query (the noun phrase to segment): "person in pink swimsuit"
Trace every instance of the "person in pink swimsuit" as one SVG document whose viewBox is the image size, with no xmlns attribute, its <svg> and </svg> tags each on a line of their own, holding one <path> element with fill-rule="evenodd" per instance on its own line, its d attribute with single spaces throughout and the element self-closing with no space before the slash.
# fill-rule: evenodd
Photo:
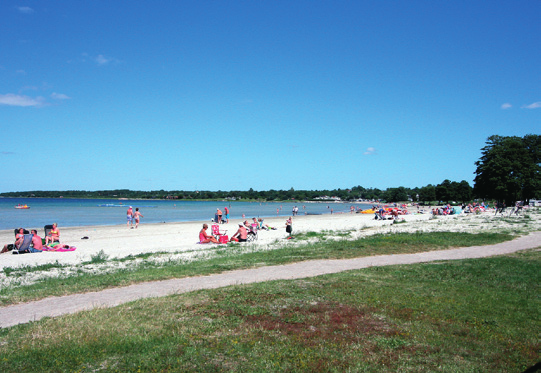
<svg viewBox="0 0 541 373">
<path fill-rule="evenodd" d="M 216 238 L 207 234 L 206 230 L 208 229 L 208 225 L 204 223 L 202 229 L 199 234 L 200 243 L 208 243 L 210 242 L 218 244 L 219 243 Z"/>
</svg>

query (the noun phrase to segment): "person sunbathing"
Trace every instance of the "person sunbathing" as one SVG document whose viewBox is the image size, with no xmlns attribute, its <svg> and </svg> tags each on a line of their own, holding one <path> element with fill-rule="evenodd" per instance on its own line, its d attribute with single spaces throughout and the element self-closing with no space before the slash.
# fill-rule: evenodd
<svg viewBox="0 0 541 373">
<path fill-rule="evenodd" d="M 14 242 L 13 246 L 18 249 L 20 247 L 24 240 L 24 230 L 23 228 L 19 228 L 18 232 L 15 236 L 15 242 Z M 9 247 L 13 245 L 5 244 L 0 254 L 3 253 L 7 252 L 13 249 L 13 247 Z"/>
<path fill-rule="evenodd" d="M 258 219 L 259 225 L 259 229 L 272 230 L 276 230 L 277 228 L 269 226 L 268 224 L 264 224 L 262 218 L 260 218 Z"/>
<path fill-rule="evenodd" d="M 199 234 L 200 242 L 201 243 L 210 243 L 210 242 L 218 244 L 219 242 L 214 237 L 207 234 L 206 230 L 208 229 L 208 225 L 204 223 L 202 229 Z"/>
<path fill-rule="evenodd" d="M 59 242 L 59 237 L 60 233 L 58 227 L 57 228 L 57 223 L 53 223 L 53 227 L 52 229 L 46 237 L 46 241 L 45 244 L 48 245 L 49 243 L 58 242 Z"/>
</svg>

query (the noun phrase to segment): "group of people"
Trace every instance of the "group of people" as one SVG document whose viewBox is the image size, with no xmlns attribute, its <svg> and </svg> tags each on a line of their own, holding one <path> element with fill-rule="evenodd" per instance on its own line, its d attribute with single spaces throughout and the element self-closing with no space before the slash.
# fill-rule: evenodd
<svg viewBox="0 0 541 373">
<path fill-rule="evenodd" d="M 263 218 L 256 219 L 254 216 L 251 223 L 247 219 L 243 222 L 238 223 L 238 228 L 234 235 L 232 235 L 228 242 L 246 242 L 248 239 L 248 235 L 252 234 L 256 235 L 258 230 L 276 230 L 277 228 L 269 226 L 268 224 L 264 224 Z M 203 244 L 206 243 L 212 243 L 219 244 L 220 242 L 216 237 L 207 233 L 208 228 L 208 224 L 204 223 L 200 232 L 199 233 L 199 242 Z M 292 219 L 290 216 L 286 221 L 286 232 L 289 234 L 290 238 L 293 230 L 292 225 Z"/>
<path fill-rule="evenodd" d="M 135 221 L 135 228 L 138 228 L 139 223 L 141 217 L 144 217 L 139 210 L 139 208 L 136 208 L 134 212 L 132 206 L 129 206 L 129 207 L 127 211 L 127 226 L 133 229 L 133 225 Z"/>
<path fill-rule="evenodd" d="M 453 215 L 457 213 L 453 207 L 449 204 L 446 205 L 432 209 L 432 214 L 435 215 Z"/>
<path fill-rule="evenodd" d="M 37 230 L 33 229 L 31 231 L 32 236 L 31 245 L 23 252 L 28 253 L 42 252 L 44 245 L 53 247 L 60 244 L 60 232 L 58 228 L 57 223 L 53 223 L 52 228 L 48 233 L 44 240 L 39 236 Z M 14 253 L 19 253 L 19 250 L 23 244 L 25 237 L 25 233 L 28 234 L 28 232 L 23 228 L 19 228 L 15 236 L 15 240 L 14 244 L 8 244 L 4 246 L 0 254 L 17 249 Z"/>
<path fill-rule="evenodd" d="M 216 210 L 214 221 L 219 224 L 228 223 L 229 223 L 229 209 L 228 207 L 224 207 L 225 216 L 219 208 L 217 208 L 217 212 Z"/>
<path fill-rule="evenodd" d="M 406 215 L 410 213 L 405 209 L 400 209 L 397 207 L 391 208 L 387 208 L 379 207 L 381 208 L 373 207 L 373 211 L 375 211 L 375 220 L 381 220 L 392 219 L 396 220 L 401 215 Z"/>
</svg>

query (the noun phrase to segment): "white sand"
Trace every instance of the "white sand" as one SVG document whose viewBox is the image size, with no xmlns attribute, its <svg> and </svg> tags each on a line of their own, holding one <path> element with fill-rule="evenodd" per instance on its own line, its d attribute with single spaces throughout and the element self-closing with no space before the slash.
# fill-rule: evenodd
<svg viewBox="0 0 541 373">
<path fill-rule="evenodd" d="M 12 255 L 11 252 L 0 255 L 0 268 L 20 269 L 17 276 L 6 276 L 5 272 L 0 272 L 0 286 L 25 286 L 43 277 L 69 276 L 84 272 L 101 272 L 132 268 L 140 262 L 190 261 L 206 259 L 216 255 L 217 250 L 228 250 L 239 252 L 269 250 L 287 245 L 295 245 L 298 241 L 286 239 L 285 218 L 266 218 L 264 222 L 279 229 L 268 231 L 260 231 L 258 240 L 254 243 L 245 243 L 232 247 L 224 245 L 198 244 L 198 234 L 204 222 L 145 224 L 144 220 L 138 229 L 129 229 L 126 225 L 60 228 L 62 242 L 78 248 L 72 252 L 47 252 L 17 255 Z M 333 231 L 337 240 L 342 238 L 336 233 L 350 231 L 350 239 L 372 234 L 394 232 L 439 231 L 477 232 L 490 230 L 500 232 L 504 230 L 511 233 L 518 230 L 523 232 L 541 230 L 541 215 L 538 209 L 529 212 L 530 220 L 523 217 L 503 218 L 499 216 L 495 217 L 493 212 L 476 215 L 472 214 L 463 214 L 432 219 L 430 214 L 422 214 L 401 216 L 406 222 L 402 224 L 394 224 L 389 220 L 377 222 L 372 214 L 347 214 L 299 216 L 293 218 L 294 233 L 313 231 Z M 122 262 L 109 260 L 105 263 L 95 264 L 87 263 L 102 251 L 111 259 L 146 253 L 157 253 L 147 258 Z M 57 262 L 66 267 L 59 269 L 50 269 L 39 272 L 25 273 L 24 267 L 46 264 Z M 220 230 L 227 230 L 229 237 L 237 231 L 239 220 L 230 220 L 229 224 L 220 225 Z M 0 231 L 0 241 L 2 244 L 14 242 L 14 230 Z M 85 236 L 89 239 L 80 239 Z"/>
<path fill-rule="evenodd" d="M 76 227 L 59 227 L 61 234 L 61 242 L 77 248 L 74 252 L 45 252 L 32 254 L 16 255 L 9 253 L 0 255 L 0 268 L 7 266 L 14 267 L 22 265 L 34 265 L 58 262 L 64 264 L 77 264 L 89 260 L 102 250 L 111 258 L 120 258 L 143 253 L 206 250 L 217 245 L 209 244 L 198 244 L 198 235 L 204 222 L 192 222 L 147 224 L 143 221 L 138 229 L 129 229 L 126 225 L 110 226 Z M 294 233 L 302 231 L 343 230 L 356 230 L 368 225 L 378 225 L 391 224 L 391 221 L 377 222 L 373 219 L 373 215 L 357 214 L 339 214 L 337 215 L 300 215 L 293 218 Z M 288 235 L 285 231 L 285 217 L 264 219 L 264 223 L 277 228 L 278 230 L 260 231 L 255 244 L 259 246 L 268 245 L 278 240 L 282 240 Z M 238 228 L 238 224 L 242 220 L 236 219 L 219 226 L 221 231 L 226 230 L 228 235 L 232 236 Z M 14 230 L 0 231 L 0 242 L 7 243 L 14 243 Z M 428 219 L 429 215 L 413 215 L 405 217 L 409 220 Z M 211 224 L 209 220 L 207 233 L 211 234 Z M 90 238 L 81 239 L 86 236 Z"/>
</svg>

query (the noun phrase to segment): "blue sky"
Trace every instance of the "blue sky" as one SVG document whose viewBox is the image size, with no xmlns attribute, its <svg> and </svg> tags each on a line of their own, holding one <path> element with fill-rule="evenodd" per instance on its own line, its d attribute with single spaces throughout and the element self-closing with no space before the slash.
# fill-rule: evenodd
<svg viewBox="0 0 541 373">
<path fill-rule="evenodd" d="M 541 2 L 537 0 L 513 1 L 315 1 L 141 1 L 5 0 L 0 3 L 0 159 L 2 174 L 0 192 L 38 190 L 91 190 L 128 188 L 134 190 L 204 190 L 335 189 L 360 185 L 368 188 L 419 187 L 448 180 L 473 182 L 475 164 L 489 135 L 516 136 L 541 133 Z"/>
</svg>

